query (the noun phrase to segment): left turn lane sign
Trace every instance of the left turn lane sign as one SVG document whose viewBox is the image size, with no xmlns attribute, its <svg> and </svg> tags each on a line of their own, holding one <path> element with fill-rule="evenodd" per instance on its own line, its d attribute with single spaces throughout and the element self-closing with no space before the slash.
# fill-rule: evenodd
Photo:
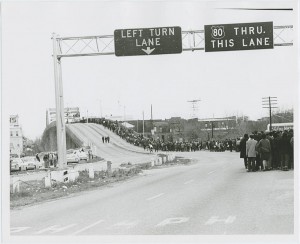
<svg viewBox="0 0 300 244">
<path fill-rule="evenodd" d="M 170 54 L 182 53 L 182 40 L 181 27 L 175 26 L 177 27 L 163 27 L 147 28 L 125 29 L 118 29 L 114 31 L 114 35 L 115 53 L 116 56 L 128 56 L 147 55 Z"/>
</svg>

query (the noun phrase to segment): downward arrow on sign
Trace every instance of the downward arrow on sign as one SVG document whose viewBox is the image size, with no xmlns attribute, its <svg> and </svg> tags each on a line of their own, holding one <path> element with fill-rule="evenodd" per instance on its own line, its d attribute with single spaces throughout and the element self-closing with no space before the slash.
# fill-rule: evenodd
<svg viewBox="0 0 300 244">
<path fill-rule="evenodd" d="M 147 47 L 147 49 L 142 49 L 145 53 L 149 55 L 150 54 L 154 51 L 155 48 L 151 49 L 149 48 L 151 47 Z"/>
</svg>

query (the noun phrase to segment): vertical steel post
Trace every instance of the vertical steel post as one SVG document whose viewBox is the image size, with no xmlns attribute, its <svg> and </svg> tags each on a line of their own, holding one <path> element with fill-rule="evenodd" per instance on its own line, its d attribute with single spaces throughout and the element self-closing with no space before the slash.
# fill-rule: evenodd
<svg viewBox="0 0 300 244">
<path fill-rule="evenodd" d="M 62 72 L 61 65 L 61 60 L 59 57 L 58 61 L 59 79 L 59 91 L 60 107 L 60 111 L 61 135 L 61 139 L 60 137 L 61 143 L 61 158 L 62 168 L 66 168 L 67 167 L 66 150 L 66 135 L 65 116 L 64 104 L 63 93 Z"/>
<path fill-rule="evenodd" d="M 272 125 L 271 110 L 271 98 L 269 95 L 269 117 L 270 125 L 269 130 L 271 133 L 272 129 Z"/>
<path fill-rule="evenodd" d="M 57 145 L 58 163 L 58 167 L 61 168 L 65 168 L 66 166 L 66 143 L 65 124 L 64 115 L 63 94 L 62 85 L 61 66 L 60 59 L 58 59 L 57 54 L 57 37 L 55 33 L 54 32 L 52 36 L 53 44 L 53 50 L 54 72 L 55 90 L 56 112 L 56 118 L 57 140 Z"/>
</svg>

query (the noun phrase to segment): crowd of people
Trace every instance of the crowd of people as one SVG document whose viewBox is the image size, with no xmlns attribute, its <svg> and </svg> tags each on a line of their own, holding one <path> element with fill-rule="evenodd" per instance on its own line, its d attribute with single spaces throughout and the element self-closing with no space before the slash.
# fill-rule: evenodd
<svg viewBox="0 0 300 244">
<path fill-rule="evenodd" d="M 254 172 L 259 170 L 264 171 L 271 170 L 280 169 L 285 171 L 294 168 L 293 156 L 294 144 L 293 130 L 286 131 L 275 131 L 267 133 L 261 132 L 255 132 L 248 136 L 248 134 L 245 134 L 240 143 L 240 158 L 243 158 L 245 167 L 248 172 Z"/>
<path fill-rule="evenodd" d="M 220 152 L 227 150 L 231 151 L 236 150 L 238 152 L 239 138 L 235 139 L 215 140 L 205 141 L 199 140 L 201 141 L 195 140 L 191 141 L 179 142 L 164 141 L 159 139 L 149 138 L 142 135 L 129 128 L 127 128 L 117 121 L 113 121 L 102 118 L 91 118 L 89 121 L 92 123 L 100 124 L 121 137 L 121 138 L 134 145 L 142 147 L 146 150 L 152 149 L 156 152 L 161 151 L 177 151 L 186 152 L 203 150 L 207 150 L 211 151 Z M 108 142 L 102 137 L 102 141 Z"/>
<path fill-rule="evenodd" d="M 278 169 L 286 170 L 293 169 L 293 130 L 285 131 L 275 131 L 266 133 L 254 131 L 249 137 L 246 133 L 242 139 L 238 138 L 220 140 L 194 141 L 177 142 L 165 141 L 159 139 L 149 138 L 135 132 L 134 130 L 127 128 L 117 121 L 113 121 L 102 118 L 101 119 L 95 118 L 97 119 L 90 119 L 90 122 L 101 124 L 131 144 L 142 147 L 146 150 L 158 152 L 159 150 L 164 151 L 188 152 L 192 151 L 207 150 L 214 152 L 235 151 L 240 152 L 240 157 L 244 159 L 244 163 L 245 167 L 248 171 L 252 171 Z"/>
</svg>

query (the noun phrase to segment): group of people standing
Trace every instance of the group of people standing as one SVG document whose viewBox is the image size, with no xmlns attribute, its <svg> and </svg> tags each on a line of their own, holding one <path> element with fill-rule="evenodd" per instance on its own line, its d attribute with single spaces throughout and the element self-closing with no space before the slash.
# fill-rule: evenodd
<svg viewBox="0 0 300 244">
<path fill-rule="evenodd" d="M 102 138 L 102 142 L 105 143 L 109 143 L 110 141 L 110 137 L 108 136 L 104 137 L 103 135 Z"/>
<path fill-rule="evenodd" d="M 57 152 L 49 152 L 47 153 L 41 153 L 41 155 L 40 155 L 37 153 L 35 157 L 36 157 L 36 158 L 39 162 L 41 161 L 41 157 L 39 156 L 42 156 L 42 159 L 44 163 L 44 167 L 47 168 L 49 168 L 51 166 L 57 167 L 58 157 L 58 156 Z"/>
<path fill-rule="evenodd" d="M 293 157 L 293 142 L 294 144 L 293 130 L 287 131 L 275 131 L 266 133 L 260 132 L 262 133 L 255 132 L 249 136 L 246 133 L 240 142 L 240 158 L 243 158 L 245 167 L 249 172 L 253 171 L 252 172 L 260 170 L 265 171 L 275 169 L 280 169 L 286 171 L 294 168 Z"/>
</svg>

